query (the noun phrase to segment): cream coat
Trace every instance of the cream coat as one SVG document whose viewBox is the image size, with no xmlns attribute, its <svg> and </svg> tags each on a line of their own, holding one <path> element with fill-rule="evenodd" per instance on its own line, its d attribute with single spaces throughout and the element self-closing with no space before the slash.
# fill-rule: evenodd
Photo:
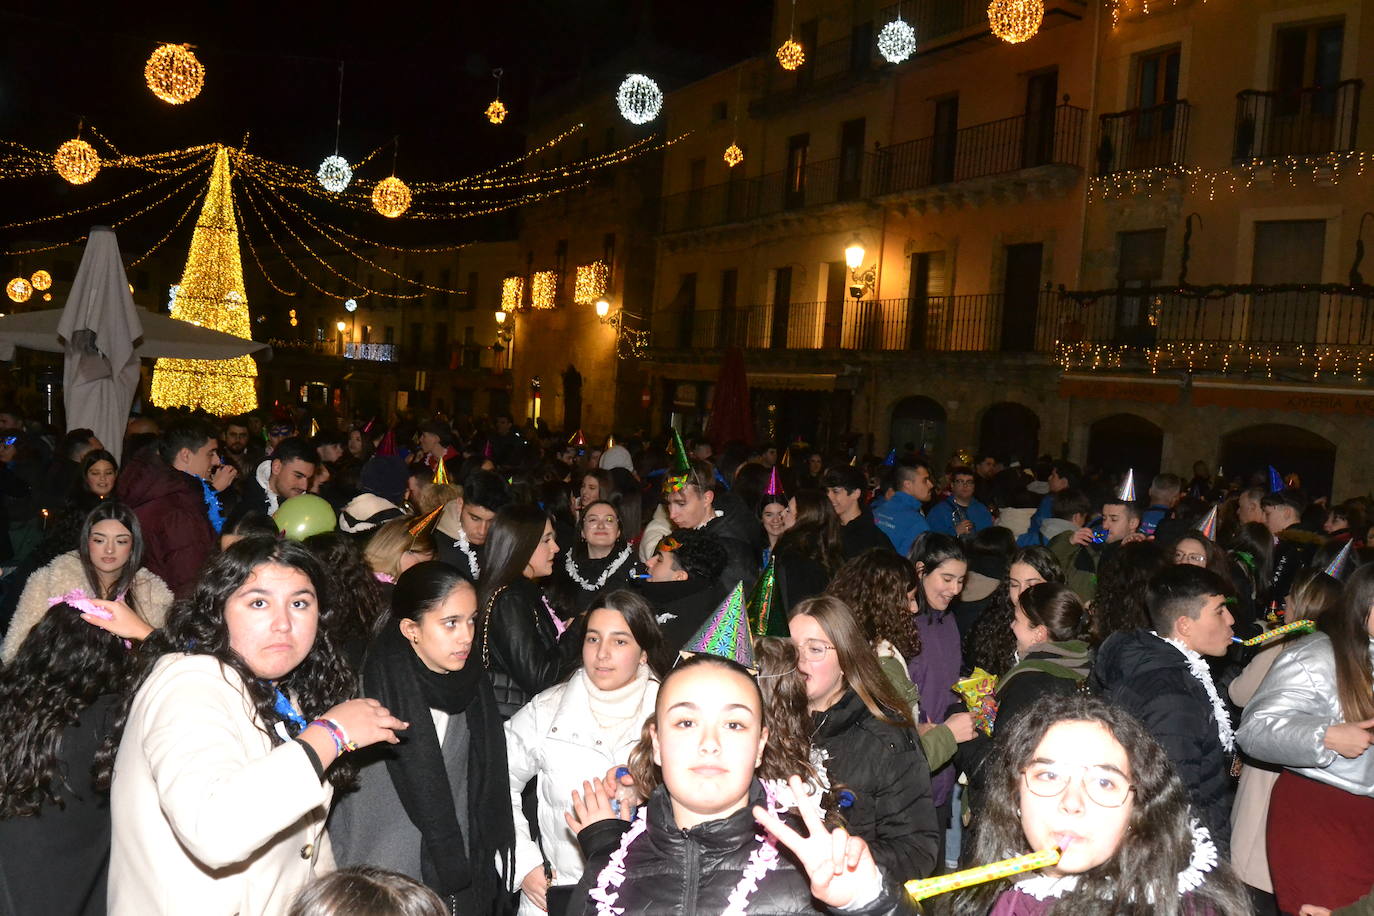
<svg viewBox="0 0 1374 916">
<path fill-rule="evenodd" d="M 27 580 L 16 608 L 15 614 L 0 651 L 0 662 L 7 664 L 13 660 L 27 635 L 49 610 L 49 599 L 58 597 L 78 588 L 90 595 L 93 591 L 87 579 L 77 551 L 60 555 L 48 564 L 34 571 Z M 153 628 L 162 628 L 174 597 L 161 578 L 145 568 L 136 572 L 131 588 L 138 614 Z"/>
<path fill-rule="evenodd" d="M 1269 799 L 1278 777 L 1277 769 L 1264 769 L 1246 762 L 1242 767 L 1232 811 L 1231 864 L 1236 873 L 1246 884 L 1269 893 L 1273 891 L 1266 850 Z M 1232 701 L 1243 709 L 1250 701 L 1284 647 L 1281 643 L 1261 650 L 1231 684 L 1228 691 Z"/>
<path fill-rule="evenodd" d="M 109 875 L 108 913 L 120 916 L 171 914 L 266 916 L 285 913 L 295 893 L 318 874 L 334 869 L 324 826 L 332 788 L 320 781 L 304 749 L 296 741 L 274 745 L 244 693 L 238 676 L 208 655 L 170 655 L 158 661 L 134 699 L 117 756 L 111 797 L 113 844 Z"/>
<path fill-rule="evenodd" d="M 653 714 L 659 683 L 651 678 L 647 683 L 637 713 L 614 733 L 602 729 L 593 717 L 583 674 L 579 671 L 566 681 L 540 693 L 505 723 L 512 804 L 515 817 L 516 853 L 513 874 L 516 885 L 547 856 L 556 873 L 553 885 L 576 885 L 585 867 L 582 852 L 562 815 L 571 810 L 571 792 L 582 790 L 584 780 L 603 777 L 611 767 L 625 764 L 640 735 L 644 720 Z M 522 811 L 521 793 L 530 778 L 537 776 L 538 821 L 543 849 L 532 838 Z M 522 894 L 520 913 L 543 914 Z"/>
</svg>

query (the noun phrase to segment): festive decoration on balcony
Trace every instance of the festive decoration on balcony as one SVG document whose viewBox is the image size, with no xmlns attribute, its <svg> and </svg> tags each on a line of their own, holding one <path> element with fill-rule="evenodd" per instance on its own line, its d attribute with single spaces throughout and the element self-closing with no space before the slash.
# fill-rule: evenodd
<svg viewBox="0 0 1374 916">
<path fill-rule="evenodd" d="M 1149 198 L 1157 194 L 1206 194 L 1209 200 L 1215 200 L 1218 194 L 1247 190 L 1256 185 L 1287 185 L 1296 189 L 1300 180 L 1310 180 L 1313 184 L 1336 186 L 1353 177 L 1362 178 L 1374 154 L 1367 151 L 1347 151 L 1314 155 L 1252 160 L 1226 168 L 1218 169 L 1172 165 L 1114 172 L 1089 178 L 1089 200 L 1118 199 L 1143 195 Z"/>
<path fill-rule="evenodd" d="M 52 163 L 54 170 L 64 179 L 74 185 L 84 184 L 92 180 L 100 170 L 101 162 L 93 146 L 78 137 L 64 142 L 53 156 Z"/>
<path fill-rule="evenodd" d="M 805 54 L 801 44 L 795 41 L 795 12 L 796 0 L 792 0 L 791 18 L 788 39 L 777 49 L 776 56 L 779 63 L 785 70 L 792 71 L 798 69 L 805 61 Z"/>
<path fill-rule="evenodd" d="M 173 302 L 171 317 L 244 338 L 252 337 L 240 259 L 239 232 L 232 198 L 229 150 L 225 148 L 218 149 L 208 191 L 194 230 L 185 269 Z M 157 359 L 150 394 L 155 405 L 199 407 L 220 416 L 247 412 L 258 406 L 255 391 L 256 365 L 251 357 L 245 356 L 225 360 Z"/>
<path fill-rule="evenodd" d="M 52 277 L 48 271 L 40 269 L 30 276 L 30 283 L 35 290 L 42 291 L 46 291 L 52 286 Z"/>
<path fill-rule="evenodd" d="M 554 270 L 537 271 L 531 276 L 530 297 L 530 304 L 532 308 L 541 309 L 552 309 L 556 306 L 557 274 Z"/>
<path fill-rule="evenodd" d="M 496 81 L 496 95 L 485 111 L 485 115 L 491 124 L 498 125 L 503 122 L 508 111 L 500 99 L 500 83 L 503 72 L 502 68 L 493 69 L 492 74 Z"/>
<path fill-rule="evenodd" d="M 744 154 L 740 147 L 736 143 L 732 142 L 725 150 L 723 156 L 723 160 L 728 167 L 732 168 L 740 164 L 744 159 Z"/>
<path fill-rule="evenodd" d="M 898 17 L 887 23 L 880 32 L 877 41 L 877 46 L 880 53 L 889 63 L 899 64 L 910 58 L 916 51 L 917 43 L 915 30 L 902 18 L 899 11 Z"/>
<path fill-rule="evenodd" d="M 627 120 L 636 125 L 642 125 L 656 118 L 662 109 L 663 99 L 662 91 L 654 80 L 642 74 L 630 73 L 619 87 L 616 98 L 620 114 Z"/>
<path fill-rule="evenodd" d="M 581 265 L 576 268 L 574 291 L 574 303 L 579 304 L 591 304 L 606 295 L 609 277 L 609 269 L 604 261 L 598 260 L 586 265 Z"/>
<path fill-rule="evenodd" d="M 404 182 L 393 175 L 380 181 L 374 188 L 372 192 L 372 200 L 374 208 L 382 215 L 389 218 L 398 218 L 409 209 L 412 197 L 410 189 Z"/>
<path fill-rule="evenodd" d="M 29 281 L 21 277 L 15 277 L 7 284 L 6 291 L 8 296 L 14 303 L 23 303 L 29 300 L 32 294 L 33 289 Z"/>
<path fill-rule="evenodd" d="M 353 176 L 353 172 L 347 161 L 340 156 L 336 154 L 327 157 L 322 161 L 317 172 L 317 177 L 320 184 L 324 189 L 332 193 L 342 192 L 351 183 Z"/>
<path fill-rule="evenodd" d="M 510 276 L 503 279 L 500 306 L 502 311 L 511 312 L 519 309 L 522 305 L 524 286 L 524 277 Z"/>
<path fill-rule="evenodd" d="M 164 44 L 155 50 L 145 64 L 145 79 L 148 87 L 158 99 L 173 105 L 182 104 L 196 98 L 203 88 L 205 71 L 188 44 Z"/>
<path fill-rule="evenodd" d="M 991 0 L 987 8 L 989 27 L 993 34 L 1006 42 L 1014 44 L 1026 41 L 1034 37 L 1039 31 L 1044 15 L 1044 0 Z"/>
</svg>

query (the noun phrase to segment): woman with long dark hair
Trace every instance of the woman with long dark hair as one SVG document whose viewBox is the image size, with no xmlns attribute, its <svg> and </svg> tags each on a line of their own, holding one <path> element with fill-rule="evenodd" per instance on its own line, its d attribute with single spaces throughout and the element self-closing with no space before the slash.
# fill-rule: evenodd
<svg viewBox="0 0 1374 916">
<path fill-rule="evenodd" d="M 83 609 L 60 601 L 34 626 L 7 667 L 0 668 L 0 745 L 7 749 L 0 756 L 0 888 L 4 888 L 5 912 L 104 915 L 106 908 L 106 881 L 111 839 L 110 816 L 106 793 L 95 788 L 92 769 L 96 752 L 108 734 L 130 656 L 119 638 L 82 620 Z"/>
<path fill-rule="evenodd" d="M 977 667 L 1000 677 L 1018 662 L 1016 641 L 1012 628 L 1018 598 L 1026 589 L 1045 582 L 1064 583 L 1065 576 L 1054 554 L 1046 547 L 1037 545 L 1019 550 L 1013 556 L 1007 575 L 991 598 L 989 605 L 973 625 L 965 655 L 970 659 L 970 667 Z"/>
<path fill-rule="evenodd" d="M 585 506 L 581 513 L 577 541 L 555 565 L 553 575 L 548 587 L 556 605 L 566 618 L 575 617 L 593 607 L 602 595 L 628 584 L 634 564 L 633 549 L 627 544 L 621 525 L 619 508 L 610 500 L 598 499 Z"/>
<path fill-rule="evenodd" d="M 1268 611 L 1265 603 L 1273 572 L 1274 550 L 1274 540 L 1264 523 L 1250 522 L 1238 526 L 1235 534 L 1227 544 L 1227 553 L 1232 561 L 1231 579 L 1237 583 L 1239 593 L 1255 608 L 1258 616 L 1263 617 Z"/>
<path fill-rule="evenodd" d="M 490 682 L 474 654 L 477 608 L 475 589 L 452 566 L 432 561 L 413 566 L 399 577 L 392 595 L 391 617 L 369 648 L 362 672 L 362 690 L 411 724 L 402 742 L 393 746 L 379 746 L 360 752 L 354 761 L 359 771 L 359 789 L 339 797 L 329 818 L 329 832 L 339 866 L 366 864 L 387 868 L 423 882 L 447 902 L 452 913 L 491 914 L 504 912 L 515 838 L 506 792 L 506 756 L 501 724 Z"/>
<path fill-rule="evenodd" d="M 193 591 L 141 649 L 113 732 L 97 757 L 97 784 L 110 788 L 113 835 L 108 907 L 114 916 L 184 912 L 188 906 L 202 912 L 280 914 L 296 892 L 333 861 L 323 826 L 334 785 L 351 785 L 355 774 L 346 753 L 382 741 L 397 742 L 395 732 L 408 727 L 374 699 L 353 699 L 357 680 L 331 638 L 332 609 L 318 601 L 326 573 L 305 547 L 293 541 L 261 537 L 242 540 L 208 561 Z"/>
<path fill-rule="evenodd" d="M 958 893 L 949 911 L 959 916 L 1054 913 L 1078 916 L 1182 916 L 1204 912 L 1218 916 L 1248 916 L 1252 910 L 1242 886 L 1219 857 L 1214 842 L 1190 811 L 1187 794 L 1164 750 L 1132 715 L 1091 696 L 1051 696 L 1013 722 L 987 765 L 986 802 L 979 815 L 969 862 L 975 866 L 1057 846 L 1062 855 L 1056 864 L 1038 872 L 982 884 Z"/>
<path fill-rule="evenodd" d="M 499 509 L 487 538 L 486 554 L 478 587 L 479 609 L 479 642 L 482 664 L 490 673 L 502 719 L 508 719 L 533 696 L 553 685 L 558 679 L 561 659 L 559 640 L 566 626 L 547 600 L 539 581 L 552 573 L 558 547 L 549 515 L 534 506 L 517 503 Z"/>
<path fill-rule="evenodd" d="M 1374 567 L 1364 566 L 1351 573 L 1339 604 L 1318 616 L 1318 631 L 1289 646 L 1280 654 L 1246 708 L 1237 739 L 1247 756 L 1283 767 L 1271 795 L 1267 827 L 1268 861 L 1279 910 L 1294 913 L 1306 903 L 1334 910 L 1363 896 L 1374 883 L 1374 786 L 1374 663 Z"/>
<path fill-rule="evenodd" d="M 846 605 L 837 598 L 826 596 L 806 600 L 795 607 L 788 626 L 799 656 L 799 668 L 805 678 L 809 708 L 814 725 L 813 744 L 824 751 L 829 778 L 850 788 L 855 801 L 844 813 L 850 832 L 865 839 L 882 869 L 898 882 L 928 876 L 936 871 L 939 840 L 930 788 L 930 769 L 921 750 L 909 709 L 881 671 L 877 656 Z"/>
<path fill-rule="evenodd" d="M 305 545 L 331 574 L 326 581 L 325 601 L 331 608 L 335 629 L 332 635 L 354 668 L 360 668 L 366 648 L 388 618 L 390 611 L 381 583 L 369 567 L 355 540 L 344 532 L 332 531 L 311 536 L 304 541 Z"/>
<path fill-rule="evenodd" d="M 653 608 L 635 592 L 623 589 L 610 592 L 588 613 L 582 633 L 581 664 L 568 679 L 538 694 L 505 723 L 510 805 L 516 826 L 516 856 L 514 872 L 522 890 L 520 912 L 532 916 L 549 909 L 548 896 L 565 898 L 582 877 L 583 855 L 563 816 L 571 810 L 571 793 L 590 777 L 601 776 L 614 767 L 626 765 L 647 718 L 652 715 L 659 682 L 670 668 Z M 522 793 L 530 780 L 535 779 L 539 838 L 537 843 L 524 819 Z"/>
<path fill-rule="evenodd" d="M 1099 647 L 1112 633 L 1150 628 L 1146 599 L 1148 582 L 1155 574 L 1171 564 L 1172 556 L 1166 554 L 1162 546 L 1152 540 L 1124 543 L 1105 560 L 1099 570 L 1097 588 L 1091 603 L 1092 619 L 1090 642 Z"/>
<path fill-rule="evenodd" d="M 775 564 L 775 581 L 781 607 L 788 610 L 802 600 L 823 593 L 835 571 L 844 563 L 839 520 L 823 491 L 812 489 L 797 490 L 789 502 L 790 526 L 779 537 L 772 554 Z"/>
<path fill-rule="evenodd" d="M 92 449 L 81 459 L 79 480 L 62 507 L 55 512 L 54 517 L 47 525 L 43 540 L 34 551 L 31 569 L 43 566 L 59 555 L 78 547 L 80 531 L 86 517 L 95 506 L 112 496 L 118 474 L 118 463 L 111 453 L 103 449 Z"/>
<path fill-rule="evenodd" d="M 88 513 L 81 528 L 77 549 L 61 555 L 29 576 L 0 652 L 0 661 L 11 661 L 30 630 L 47 613 L 52 600 L 69 596 L 91 600 L 104 613 L 86 616 L 88 621 L 125 639 L 140 640 L 164 623 L 174 598 L 162 579 L 143 567 L 144 540 L 136 514 L 120 503 L 104 500 Z"/>
</svg>

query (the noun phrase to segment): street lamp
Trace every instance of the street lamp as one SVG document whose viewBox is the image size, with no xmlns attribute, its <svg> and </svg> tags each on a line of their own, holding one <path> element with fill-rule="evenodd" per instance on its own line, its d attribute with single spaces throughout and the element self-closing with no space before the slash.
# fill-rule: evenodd
<svg viewBox="0 0 1374 916">
<path fill-rule="evenodd" d="M 649 331 L 626 327 L 625 318 L 632 318 L 639 322 L 644 321 L 643 316 L 627 312 L 623 308 L 612 313 L 609 301 L 603 298 L 595 302 L 595 312 L 600 322 L 613 328 L 615 332 L 617 356 L 622 359 L 641 357 L 649 341 Z"/>
<path fill-rule="evenodd" d="M 595 311 L 598 318 L 604 321 L 609 316 L 610 304 L 607 299 L 601 298 L 595 304 Z"/>
<path fill-rule="evenodd" d="M 856 300 L 863 298 L 865 294 L 872 292 L 876 281 L 876 266 L 871 266 L 866 269 L 862 268 L 866 253 L 865 247 L 856 233 L 844 251 L 846 264 L 850 273 L 849 293 Z"/>
<path fill-rule="evenodd" d="M 344 332 L 346 328 L 346 323 L 342 320 L 336 321 L 336 328 L 340 333 Z"/>
</svg>

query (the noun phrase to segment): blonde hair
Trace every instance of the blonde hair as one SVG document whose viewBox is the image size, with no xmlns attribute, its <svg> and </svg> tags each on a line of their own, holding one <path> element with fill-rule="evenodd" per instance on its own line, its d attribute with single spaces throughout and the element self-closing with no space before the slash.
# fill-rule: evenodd
<svg viewBox="0 0 1374 916">
<path fill-rule="evenodd" d="M 403 556 L 407 551 L 427 554 L 433 558 L 436 546 L 428 530 L 412 536 L 409 529 L 413 522 L 408 516 L 387 521 L 376 529 L 364 550 L 364 558 L 374 573 L 396 577 L 400 575 L 400 564 Z"/>
<path fill-rule="evenodd" d="M 418 496 L 416 509 L 419 516 L 424 517 L 440 507 L 455 499 L 461 498 L 462 492 L 460 487 L 452 484 L 438 484 L 430 482 L 422 485 Z"/>
</svg>

